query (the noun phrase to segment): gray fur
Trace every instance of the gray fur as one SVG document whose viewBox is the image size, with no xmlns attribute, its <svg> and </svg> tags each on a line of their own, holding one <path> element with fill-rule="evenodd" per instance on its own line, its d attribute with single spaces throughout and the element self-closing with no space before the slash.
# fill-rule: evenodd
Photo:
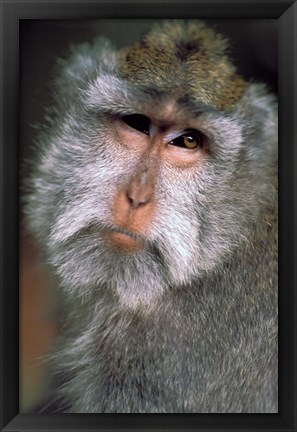
<svg viewBox="0 0 297 432">
<path fill-rule="evenodd" d="M 26 206 L 28 226 L 43 243 L 48 263 L 53 267 L 60 280 L 60 293 L 63 306 L 63 333 L 52 356 L 53 373 L 62 376 L 64 383 L 56 394 L 76 413 L 114 412 L 121 413 L 270 413 L 278 411 L 277 396 L 277 234 L 276 197 L 277 125 L 276 102 L 261 84 L 248 84 L 244 94 L 230 113 L 206 112 L 201 116 L 201 125 L 210 133 L 211 155 L 203 167 L 195 172 L 175 171 L 165 163 L 158 173 L 157 186 L 158 210 L 148 231 L 145 250 L 131 255 L 123 255 L 106 247 L 98 234 L 101 228 L 110 226 L 112 199 L 117 189 L 133 173 L 134 165 L 113 138 L 105 119 L 106 113 L 123 114 L 134 113 L 157 103 L 156 96 L 123 80 L 117 70 L 117 53 L 106 40 L 100 39 L 93 45 L 85 45 L 74 50 L 70 59 L 61 63 L 61 72 L 56 82 L 56 105 L 44 130 L 38 137 L 38 149 L 30 184 L 31 191 Z"/>
</svg>

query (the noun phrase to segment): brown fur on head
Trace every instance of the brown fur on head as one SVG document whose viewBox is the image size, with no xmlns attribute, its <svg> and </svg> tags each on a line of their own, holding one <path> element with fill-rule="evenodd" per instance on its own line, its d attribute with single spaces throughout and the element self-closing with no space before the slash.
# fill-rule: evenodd
<svg viewBox="0 0 297 432">
<path fill-rule="evenodd" d="M 215 32 L 200 21 L 183 22 L 178 20 L 166 22 L 161 26 L 156 26 L 139 42 L 121 51 L 121 70 L 124 77 L 143 86 L 151 86 L 162 89 L 183 89 L 183 93 L 195 100 L 221 110 L 229 110 L 239 99 L 245 89 L 245 82 L 236 72 L 227 54 L 228 42 L 223 36 Z M 208 89 L 212 89 L 211 94 Z"/>
</svg>

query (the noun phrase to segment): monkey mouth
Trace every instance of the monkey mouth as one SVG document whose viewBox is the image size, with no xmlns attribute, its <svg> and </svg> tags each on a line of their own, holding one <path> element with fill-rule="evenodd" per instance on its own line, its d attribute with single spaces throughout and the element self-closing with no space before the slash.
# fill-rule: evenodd
<svg viewBox="0 0 297 432">
<path fill-rule="evenodd" d="M 143 249 L 145 244 L 145 240 L 143 236 L 125 229 L 117 227 L 110 228 L 105 228 L 102 232 L 102 237 L 106 244 L 111 247 L 126 252 L 135 252 Z"/>
</svg>

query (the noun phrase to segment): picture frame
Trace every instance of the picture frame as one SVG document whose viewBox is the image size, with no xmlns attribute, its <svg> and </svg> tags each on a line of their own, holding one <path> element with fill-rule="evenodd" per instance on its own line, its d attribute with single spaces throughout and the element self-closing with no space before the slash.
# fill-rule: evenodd
<svg viewBox="0 0 297 432">
<path fill-rule="evenodd" d="M 2 104 L 1 159 L 1 345 L 1 431 L 39 430 L 70 430 L 75 431 L 99 430 L 173 431 L 199 430 L 296 431 L 297 382 L 296 377 L 296 273 L 294 267 L 296 259 L 296 157 L 295 148 L 297 135 L 296 124 L 296 90 L 297 64 L 296 60 L 297 24 L 297 3 L 292 1 L 275 1 L 271 0 L 255 2 L 239 1 L 172 1 L 160 3 L 153 1 L 128 2 L 124 1 L 63 1 L 58 3 L 54 1 L 34 2 L 24 1 L 12 2 L 8 0 L 1 3 Z M 278 18 L 279 26 L 279 181 L 280 190 L 279 203 L 280 217 L 279 240 L 279 361 L 279 414 L 91 414 L 19 414 L 19 347 L 18 343 L 19 325 L 18 299 L 19 237 L 18 227 L 19 215 L 18 183 L 19 177 L 19 134 L 19 49 L 19 22 L 25 19 L 69 19 L 148 18 L 233 18 Z"/>
</svg>

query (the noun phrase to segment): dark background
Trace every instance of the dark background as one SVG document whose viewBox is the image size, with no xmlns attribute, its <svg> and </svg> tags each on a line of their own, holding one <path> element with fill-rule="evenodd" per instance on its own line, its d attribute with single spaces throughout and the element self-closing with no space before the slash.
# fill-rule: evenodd
<svg viewBox="0 0 297 432">
<path fill-rule="evenodd" d="M 136 40 L 158 20 L 136 19 L 123 20 L 119 19 L 105 20 L 20 20 L 20 126 L 20 185 L 22 194 L 23 179 L 29 174 L 26 161 L 34 156 L 33 142 L 35 133 L 34 125 L 42 122 L 46 107 L 51 101 L 51 83 L 54 77 L 57 57 L 66 57 L 71 45 L 91 40 L 98 35 L 106 35 L 118 48 Z M 28 412 L 47 396 L 48 373 L 44 359 L 57 332 L 57 328 L 54 316 L 55 292 L 54 288 L 55 282 L 38 260 L 40 253 L 39 247 L 26 231 L 20 206 L 20 349 L 20 412 Z M 231 53 L 238 71 L 248 80 L 265 82 L 270 90 L 277 94 L 277 20 L 270 19 L 230 20 L 205 20 L 231 39 Z"/>
</svg>

